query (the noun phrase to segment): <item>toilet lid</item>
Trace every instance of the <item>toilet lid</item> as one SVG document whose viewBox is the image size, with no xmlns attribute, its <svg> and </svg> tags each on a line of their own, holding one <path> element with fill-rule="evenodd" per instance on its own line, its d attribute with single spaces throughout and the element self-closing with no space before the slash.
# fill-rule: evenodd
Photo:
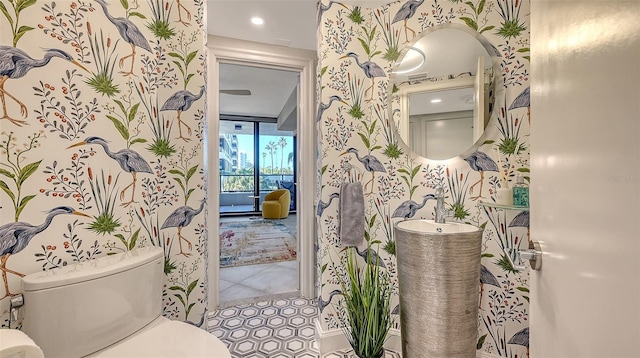
<svg viewBox="0 0 640 358">
<path fill-rule="evenodd" d="M 87 358 L 141 358 L 145 357 L 162 358 L 176 358 L 180 357 L 197 358 L 201 357 L 214 358 L 232 358 L 226 346 L 215 336 L 201 329 L 183 322 L 172 321 L 164 317 L 160 317 L 153 322 L 131 336 L 104 349 L 86 357 Z"/>
</svg>

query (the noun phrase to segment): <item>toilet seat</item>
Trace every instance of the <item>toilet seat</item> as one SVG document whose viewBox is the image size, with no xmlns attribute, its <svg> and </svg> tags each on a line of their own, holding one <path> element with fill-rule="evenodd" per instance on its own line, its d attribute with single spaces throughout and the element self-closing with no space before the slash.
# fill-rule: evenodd
<svg viewBox="0 0 640 358">
<path fill-rule="evenodd" d="M 182 357 L 189 358 L 232 358 L 226 346 L 217 338 L 211 334 L 201 329 L 183 322 L 173 321 L 163 317 L 157 317 L 152 323 L 130 336 L 104 349 L 85 357 L 86 358 L 141 358 L 145 357 L 162 358 L 178 358 Z"/>
</svg>

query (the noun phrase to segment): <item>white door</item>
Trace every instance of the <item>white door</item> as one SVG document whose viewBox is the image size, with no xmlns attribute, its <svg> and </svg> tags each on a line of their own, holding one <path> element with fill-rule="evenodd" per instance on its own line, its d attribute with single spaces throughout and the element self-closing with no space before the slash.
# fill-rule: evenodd
<svg viewBox="0 0 640 358">
<path fill-rule="evenodd" d="M 530 356 L 536 358 L 599 358 L 640 357 L 640 38 L 640 1 L 583 1 L 533 0 L 531 8 L 532 79 L 531 138 L 531 231 L 532 239 L 540 242 L 544 253 L 541 271 L 531 271 Z"/>
</svg>

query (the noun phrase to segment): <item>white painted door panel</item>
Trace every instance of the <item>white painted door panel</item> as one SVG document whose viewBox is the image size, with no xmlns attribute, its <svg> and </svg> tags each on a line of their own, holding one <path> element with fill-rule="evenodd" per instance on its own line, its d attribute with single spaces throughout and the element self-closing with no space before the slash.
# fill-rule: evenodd
<svg viewBox="0 0 640 358">
<path fill-rule="evenodd" d="M 532 77 L 531 140 L 531 237 L 541 243 L 543 254 L 542 270 L 531 272 L 530 353 L 532 358 L 640 357 L 640 1 L 539 1 L 533 0 L 531 8 Z"/>
</svg>

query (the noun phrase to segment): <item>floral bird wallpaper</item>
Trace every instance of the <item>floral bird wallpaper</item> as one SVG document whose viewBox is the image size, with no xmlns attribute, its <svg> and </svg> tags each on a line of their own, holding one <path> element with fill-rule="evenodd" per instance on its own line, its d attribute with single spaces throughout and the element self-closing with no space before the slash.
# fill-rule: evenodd
<svg viewBox="0 0 640 358">
<path fill-rule="evenodd" d="M 522 357 L 528 354 L 528 327 L 529 275 L 515 270 L 506 256 L 512 249 L 526 248 L 528 237 L 528 211 L 510 211 L 482 206 L 480 201 L 495 202 L 502 176 L 513 186 L 519 173 L 529 180 L 529 2 L 517 0 L 407 0 L 397 1 L 375 8 L 366 8 L 325 0 L 320 3 L 320 18 L 318 32 L 318 104 L 319 162 L 318 208 L 318 258 L 320 325 L 323 331 L 339 329 L 345 317 L 337 276 L 345 274 L 339 258 L 343 255 L 339 234 L 339 206 L 334 198 L 339 195 L 341 183 L 362 182 L 365 192 L 365 242 L 357 250 L 364 250 L 368 244 L 376 251 L 392 281 L 397 300 L 397 269 L 393 224 L 406 218 L 433 218 L 435 201 L 430 199 L 439 185 L 446 193 L 445 203 L 457 220 L 483 227 L 481 279 L 478 283 L 479 303 L 477 350 L 490 355 L 506 357 Z M 485 39 L 493 63 L 494 79 L 493 108 L 489 124 L 476 146 L 452 159 L 436 161 L 417 156 L 403 145 L 391 124 L 398 119 L 391 116 L 390 76 L 407 47 L 425 34 L 452 25 Z"/>
<path fill-rule="evenodd" d="M 39 0 L 0 0 L 0 242 L 0 267 L 3 282 L 0 291 L 1 327 L 8 326 L 9 298 L 20 292 L 20 279 L 23 275 L 149 245 L 163 247 L 165 255 L 164 316 L 202 326 L 206 314 L 207 256 L 203 139 L 205 128 L 205 2 L 198 0 L 83 0 L 61 1 Z"/>
</svg>

